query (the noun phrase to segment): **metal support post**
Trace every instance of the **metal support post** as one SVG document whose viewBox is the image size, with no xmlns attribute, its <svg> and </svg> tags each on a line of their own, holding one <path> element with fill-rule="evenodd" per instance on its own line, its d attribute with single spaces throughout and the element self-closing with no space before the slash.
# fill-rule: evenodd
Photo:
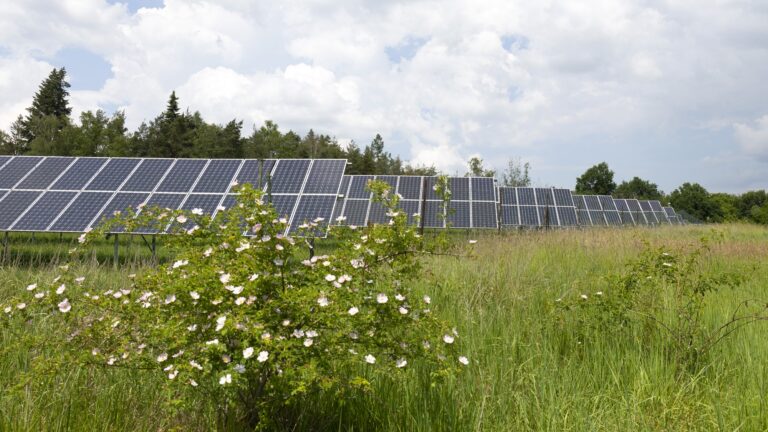
<svg viewBox="0 0 768 432">
<path fill-rule="evenodd" d="M 114 236 L 114 265 L 116 269 L 118 267 L 119 259 L 119 241 L 118 243 L 119 238 L 118 234 L 113 234 Z"/>
<path fill-rule="evenodd" d="M 308 242 L 309 248 L 309 258 L 311 259 L 314 257 L 315 253 L 315 238 L 311 236 Z"/>
<path fill-rule="evenodd" d="M 425 192 L 426 184 L 426 177 L 422 176 L 421 195 L 421 203 L 420 213 L 421 217 L 419 231 L 421 236 L 425 235 L 424 234 L 424 230 L 426 217 L 425 211 L 426 213 L 426 190 Z"/>
<path fill-rule="evenodd" d="M 154 235 L 153 234 L 151 243 L 152 259 L 155 260 L 156 260 L 156 236 Z"/>
</svg>

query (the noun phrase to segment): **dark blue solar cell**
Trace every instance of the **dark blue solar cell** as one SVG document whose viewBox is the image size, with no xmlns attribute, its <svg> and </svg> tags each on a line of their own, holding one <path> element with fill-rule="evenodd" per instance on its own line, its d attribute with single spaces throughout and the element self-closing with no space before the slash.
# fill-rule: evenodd
<svg viewBox="0 0 768 432">
<path fill-rule="evenodd" d="M 299 226 L 305 223 L 313 222 L 321 218 L 324 220 L 318 221 L 319 227 L 313 234 L 319 236 L 325 235 L 336 199 L 335 195 L 302 195 L 296 208 L 295 214 L 291 223 L 290 232 L 298 232 Z"/>
<path fill-rule="evenodd" d="M 627 199 L 626 201 L 630 211 L 636 212 L 640 212 L 642 211 L 642 207 L 640 205 L 638 200 L 634 199 Z"/>
<path fill-rule="evenodd" d="M 338 221 L 337 218 L 342 215 L 344 204 L 344 199 L 340 197 L 337 197 L 336 205 L 334 207 L 333 213 L 331 217 L 331 222 L 330 220 L 331 225 L 339 225 L 341 224 L 346 225 L 346 221 Z"/>
<path fill-rule="evenodd" d="M 540 226 L 539 218 L 539 214 L 536 206 L 524 205 L 519 206 L 520 212 L 520 225 L 525 226 Z M 531 189 L 531 195 L 533 192 Z M 520 192 L 520 190 L 517 191 Z"/>
<path fill-rule="evenodd" d="M 470 203 L 466 201 L 451 201 L 448 206 L 447 215 L 447 219 L 451 227 L 456 228 L 471 228 L 470 207 Z"/>
<path fill-rule="evenodd" d="M 598 197 L 594 195 L 584 195 L 584 199 L 588 210 L 595 210 L 597 211 L 602 210 Z"/>
<path fill-rule="evenodd" d="M 121 192 L 116 194 L 115 194 L 109 202 L 95 219 L 91 226 L 94 227 L 101 225 L 105 221 L 114 217 L 119 213 L 122 213 L 131 208 L 135 213 L 139 209 L 139 205 L 145 202 L 149 195 L 149 193 L 129 193 Z M 114 227 L 113 232 L 122 232 L 121 227 Z"/>
<path fill-rule="evenodd" d="M 575 212 L 577 212 L 577 218 L 580 226 L 592 226 L 592 224 L 589 213 L 587 210 L 583 209 L 579 209 Z"/>
<path fill-rule="evenodd" d="M 348 199 L 345 203 L 343 214 L 346 218 L 344 223 L 349 226 L 351 225 L 358 226 L 366 226 L 367 222 L 367 218 L 370 200 Z"/>
<path fill-rule="evenodd" d="M 264 190 L 266 189 L 268 177 L 270 177 L 276 161 L 273 159 L 260 160 L 256 159 L 249 159 L 244 162 L 237 176 L 237 182 L 240 184 L 250 183 L 254 188 Z"/>
<path fill-rule="evenodd" d="M 174 159 L 143 159 L 126 183 L 119 190 L 126 191 L 149 192 L 154 190 L 158 183 L 163 177 L 173 163 Z"/>
<path fill-rule="evenodd" d="M 443 206 L 443 202 L 439 201 L 426 201 L 424 207 L 424 226 L 430 228 L 444 228 Z"/>
<path fill-rule="evenodd" d="M 136 166 L 140 163 L 140 159 L 124 158 L 116 158 L 110 160 L 88 185 L 85 189 L 88 190 L 113 191 L 117 190 L 126 180 Z"/>
<path fill-rule="evenodd" d="M 112 196 L 112 193 L 106 192 L 83 192 L 78 195 L 50 228 L 49 231 L 60 232 L 82 232 L 89 227 L 91 222 L 100 212 L 102 208 Z"/>
<path fill-rule="evenodd" d="M 156 190 L 159 192 L 188 192 L 195 182 L 206 165 L 208 161 L 199 159 L 178 159 Z"/>
<path fill-rule="evenodd" d="M 368 224 L 384 224 L 388 223 L 391 218 L 385 214 L 388 212 L 382 204 L 377 202 L 371 202 L 368 219 Z"/>
<path fill-rule="evenodd" d="M 618 211 L 609 210 L 604 212 L 605 218 L 607 221 L 608 225 L 614 226 L 618 226 L 622 224 L 621 219 L 621 218 Z"/>
<path fill-rule="evenodd" d="M 40 191 L 11 191 L 4 196 L 0 202 L 0 230 L 7 230 L 21 214 L 22 215 L 41 193 Z"/>
<path fill-rule="evenodd" d="M 437 177 L 424 177 L 424 191 L 425 199 L 430 200 L 443 200 L 436 194 L 435 187 L 437 183 Z"/>
<path fill-rule="evenodd" d="M 536 188 L 535 191 L 537 201 L 537 205 L 542 206 L 549 206 L 554 205 L 554 199 L 553 190 L 549 188 Z"/>
<path fill-rule="evenodd" d="M 6 163 L 11 159 L 11 156 L 0 156 L 0 171 Z"/>
<path fill-rule="evenodd" d="M 517 188 L 517 196 L 519 205 L 536 205 L 535 199 L 534 190 L 533 188 Z M 527 219 L 523 219 L 523 221 L 527 221 Z"/>
<path fill-rule="evenodd" d="M 493 202 L 472 202 L 472 219 L 474 228 L 498 228 L 497 204 Z"/>
<path fill-rule="evenodd" d="M 574 226 L 578 225 L 578 222 L 575 210 L 573 207 L 557 207 L 558 218 L 560 222 L 560 226 Z"/>
<path fill-rule="evenodd" d="M 98 171 L 104 166 L 108 159 L 104 158 L 78 158 L 69 168 L 51 187 L 51 189 L 60 190 L 79 190 L 85 187 Z"/>
<path fill-rule="evenodd" d="M 194 192 L 207 193 L 225 193 L 229 188 L 242 161 L 238 160 L 215 159 L 210 161 L 194 188 Z"/>
<path fill-rule="evenodd" d="M 298 196 L 296 195 L 272 195 L 271 200 L 271 204 L 275 209 L 279 217 L 289 219 L 293 213 Z"/>
<path fill-rule="evenodd" d="M 514 205 L 508 206 L 506 205 L 501 207 L 501 216 L 502 220 L 501 221 L 502 225 L 520 225 L 518 210 L 518 206 Z"/>
<path fill-rule="evenodd" d="M 469 189 L 470 179 L 466 177 L 449 177 L 449 188 L 451 192 L 451 200 L 458 201 L 466 201 L 470 199 Z"/>
<path fill-rule="evenodd" d="M 627 205 L 626 200 L 622 199 L 614 199 L 614 203 L 616 207 L 617 210 L 621 212 L 627 212 L 629 211 L 629 207 Z"/>
<path fill-rule="evenodd" d="M 405 212 L 408 218 L 408 222 L 410 225 L 414 225 L 417 223 L 415 214 L 420 214 L 420 201 L 412 200 L 399 200 L 398 207 L 404 212 Z"/>
<path fill-rule="evenodd" d="M 539 219 L 542 226 L 550 227 L 559 225 L 559 223 L 556 212 L 556 208 L 553 206 L 537 206 L 538 211 L 539 215 Z"/>
<path fill-rule="evenodd" d="M 574 204 L 576 209 L 581 210 L 585 210 L 587 209 L 586 204 L 584 198 L 584 196 L 580 195 L 573 195 Z"/>
<path fill-rule="evenodd" d="M 645 200 L 638 200 L 640 206 L 643 212 L 651 212 L 652 210 L 652 208 L 649 201 Z"/>
<path fill-rule="evenodd" d="M 145 209 L 150 209 L 153 211 L 161 211 L 164 209 L 175 210 L 179 208 L 186 195 L 184 194 L 158 193 L 153 193 L 146 202 Z M 154 234 L 165 230 L 169 222 L 166 220 L 162 222 L 156 222 L 144 227 L 137 229 L 136 233 Z"/>
<path fill-rule="evenodd" d="M 278 161 L 277 165 L 274 170 L 272 177 L 272 193 L 300 193 L 309 169 L 310 160 L 304 159 L 283 159 Z"/>
<path fill-rule="evenodd" d="M 500 194 L 501 204 L 504 205 L 517 205 L 517 199 L 516 188 L 508 187 L 501 187 L 499 190 Z"/>
<path fill-rule="evenodd" d="M 24 157 L 18 156 L 7 162 L 0 171 L 0 188 L 12 188 L 23 178 L 32 171 L 35 166 L 42 161 L 43 157 Z"/>
<path fill-rule="evenodd" d="M 669 224 L 670 222 L 666 215 L 667 214 L 663 211 L 659 211 L 657 212 L 653 212 L 659 223 L 664 224 Z"/>
<path fill-rule="evenodd" d="M 676 217 L 676 213 L 673 207 L 665 207 L 663 208 L 666 213 L 668 217 L 672 217 L 672 218 Z"/>
<path fill-rule="evenodd" d="M 600 195 L 598 197 L 602 210 L 607 211 L 612 211 L 617 210 L 616 204 L 615 203 L 612 197 L 608 195 Z"/>
<path fill-rule="evenodd" d="M 69 157 L 47 157 L 44 161 L 39 164 L 27 177 L 16 186 L 17 189 L 47 189 L 56 178 L 66 171 L 68 166 L 74 162 L 75 158 Z"/>
<path fill-rule="evenodd" d="M 663 209 L 661 205 L 660 201 L 656 200 L 651 200 L 653 201 L 649 201 L 649 203 L 651 207 L 654 212 L 663 212 Z"/>
<path fill-rule="evenodd" d="M 556 206 L 561 206 L 574 207 L 574 202 L 572 196 L 571 191 L 567 189 L 554 189 L 555 201 Z"/>
<path fill-rule="evenodd" d="M 45 231 L 50 224 L 56 219 L 63 209 L 67 206 L 78 192 L 58 192 L 50 191 L 46 193 L 33 205 L 25 213 L 16 223 L 12 228 L 14 230 L 39 231 Z"/>
<path fill-rule="evenodd" d="M 217 207 L 222 200 L 223 195 L 219 194 L 190 194 L 186 201 L 184 203 L 181 208 L 187 210 L 201 209 L 205 215 L 213 215 Z"/>
<path fill-rule="evenodd" d="M 496 201 L 494 178 L 483 178 L 473 177 L 471 180 L 471 193 L 473 201 Z"/>
<path fill-rule="evenodd" d="M 350 183 L 352 178 L 346 175 L 342 177 L 342 182 L 340 187 L 339 194 L 344 196 L 345 197 L 349 196 L 348 195 Z"/>
<path fill-rule="evenodd" d="M 374 178 L 373 176 L 356 175 L 351 178 L 351 183 L 349 189 L 349 194 L 347 198 L 358 199 L 370 199 L 371 193 L 368 189 L 368 182 Z"/>
<path fill-rule="evenodd" d="M 597 226 L 604 226 L 607 224 L 604 216 L 604 212 L 599 210 L 589 210 L 590 217 L 592 222 L 592 225 Z"/>
<path fill-rule="evenodd" d="M 627 225 L 634 225 L 635 223 L 633 216 L 631 212 L 621 212 L 620 215 L 622 222 L 622 224 Z"/>
<path fill-rule="evenodd" d="M 303 192 L 305 194 L 311 193 L 324 194 L 337 194 L 344 171 L 346 167 L 346 160 L 314 160 L 311 167 Z"/>
<path fill-rule="evenodd" d="M 230 209 L 232 207 L 237 204 L 237 200 L 236 195 L 235 195 L 229 194 L 231 195 L 227 195 L 221 205 L 226 209 Z"/>
<path fill-rule="evenodd" d="M 380 175 L 375 178 L 378 181 L 382 181 L 386 183 L 390 186 L 389 189 L 389 194 L 391 195 L 395 194 L 397 190 L 398 176 L 382 175 Z"/>
<path fill-rule="evenodd" d="M 404 199 L 411 200 L 420 200 L 421 198 L 422 176 L 401 176 L 399 180 L 398 192 Z"/>
</svg>

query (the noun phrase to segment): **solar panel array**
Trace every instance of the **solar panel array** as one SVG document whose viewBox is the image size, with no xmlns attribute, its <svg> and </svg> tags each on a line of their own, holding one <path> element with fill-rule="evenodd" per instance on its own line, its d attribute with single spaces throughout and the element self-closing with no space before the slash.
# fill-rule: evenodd
<svg viewBox="0 0 768 432">
<path fill-rule="evenodd" d="M 342 180 L 341 197 L 333 218 L 343 217 L 345 225 L 365 226 L 371 224 L 381 224 L 388 223 L 390 217 L 381 203 L 374 202 L 372 194 L 368 189 L 368 182 L 372 180 L 384 181 L 390 185 L 390 192 L 400 195 L 399 206 L 408 216 L 410 223 L 416 224 L 416 215 L 423 215 L 423 225 L 428 228 L 498 228 L 496 187 L 492 178 L 474 177 L 448 177 L 451 198 L 447 208 L 443 209 L 443 201 L 434 190 L 438 177 L 421 176 L 361 175 L 348 175 Z"/>
<path fill-rule="evenodd" d="M 103 220 L 129 208 L 137 209 L 141 205 L 190 210 L 198 208 L 214 218 L 220 206 L 231 206 L 235 199 L 230 188 L 233 182 L 253 184 L 263 189 L 267 189 L 267 180 L 271 179 L 272 198 L 279 214 L 289 220 L 289 231 L 295 231 L 299 224 L 317 218 L 330 219 L 347 160 L 336 159 L 322 160 L 296 159 L 264 160 L 220 159 L 166 159 L 16 156 L 0 158 L 0 230 L 11 231 L 83 232 L 100 224 Z M 140 233 L 155 233 L 164 231 L 166 227 L 148 227 Z"/>
<path fill-rule="evenodd" d="M 501 224 L 505 226 L 524 226 L 529 227 L 552 226 L 576 226 L 578 223 L 573 198 L 569 189 L 517 187 L 499 187 Z"/>
</svg>

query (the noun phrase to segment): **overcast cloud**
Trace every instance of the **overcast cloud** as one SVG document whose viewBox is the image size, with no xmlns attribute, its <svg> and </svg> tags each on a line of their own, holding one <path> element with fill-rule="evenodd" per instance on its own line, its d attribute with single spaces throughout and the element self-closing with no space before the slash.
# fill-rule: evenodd
<svg viewBox="0 0 768 432">
<path fill-rule="evenodd" d="M 685 181 L 700 182 L 710 190 L 736 192 L 768 186 L 768 3 L 764 1 L 501 1 L 390 1 L 312 0 L 301 2 L 206 1 L 186 0 L 108 2 L 101 0 L 20 0 L 0 8 L 0 127 L 5 129 L 30 102 L 35 89 L 53 67 L 66 66 L 70 72 L 71 100 L 75 113 L 88 109 L 125 110 L 131 129 L 162 112 L 169 93 L 175 89 L 184 107 L 201 112 L 208 121 L 244 120 L 248 129 L 268 119 L 304 135 L 310 129 L 366 145 L 377 132 L 383 135 L 388 150 L 416 163 L 435 165 L 452 173 L 463 173 L 465 161 L 474 154 L 483 157 L 488 165 L 501 169 L 511 156 L 530 161 L 537 184 L 572 187 L 576 176 L 595 163 L 607 161 L 620 180 L 638 176 L 652 180 L 669 192 Z"/>
</svg>

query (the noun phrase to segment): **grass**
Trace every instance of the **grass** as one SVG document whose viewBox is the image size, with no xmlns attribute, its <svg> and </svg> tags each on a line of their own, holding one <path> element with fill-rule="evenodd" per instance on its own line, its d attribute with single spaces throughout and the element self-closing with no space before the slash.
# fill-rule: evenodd
<svg viewBox="0 0 768 432">
<path fill-rule="evenodd" d="M 431 389 L 425 372 L 414 366 L 404 379 L 382 376 L 374 378 L 374 391 L 341 402 L 328 395 L 313 395 L 285 412 L 296 422 L 294 430 L 385 430 L 389 431 L 630 430 L 768 430 L 768 321 L 744 328 L 720 344 L 697 372 L 681 374 L 666 351 L 662 335 L 647 340 L 631 332 L 598 332 L 579 341 L 558 324 L 555 299 L 610 289 L 604 276 L 618 271 L 642 249 L 642 240 L 674 249 L 693 244 L 713 227 L 690 226 L 653 229 L 599 230 L 505 233 L 479 233 L 473 258 L 434 257 L 426 259 L 424 275 L 412 286 L 416 292 L 431 294 L 436 313 L 455 323 L 472 365 L 457 379 Z M 73 365 L 53 373 L 40 375 L 21 393 L 3 392 L 0 401 L 0 430 L 209 430 L 216 416 L 211 405 L 201 401 L 199 409 L 175 414 L 162 409 L 162 379 L 154 373 L 81 368 Z M 714 228 L 724 236 L 714 247 L 706 271 L 737 271 L 750 275 L 747 282 L 735 290 L 716 292 L 707 304 L 704 319 L 711 327 L 725 320 L 740 301 L 749 298 L 768 299 L 768 229 L 746 225 L 727 225 Z M 0 300 L 32 280 L 52 275 L 58 258 L 70 247 L 55 236 L 38 236 L 33 243 L 27 236 L 12 236 L 10 261 L 0 271 Z M 132 246 L 123 238 L 121 267 L 115 269 L 111 260 L 112 244 L 105 241 L 88 264 L 87 271 L 104 286 L 117 285 L 126 274 L 150 262 L 148 249 L 135 238 Z M 19 373 L 55 346 L 37 350 L 0 350 L 0 390 L 17 384 Z M 42 318 L 17 330 L 39 335 L 57 331 L 54 323 Z M 4 328 L 0 343 L 4 344 L 12 334 Z M 466 234 L 460 234 L 456 241 L 466 242 Z M 330 247 L 327 241 L 319 250 Z"/>
</svg>

